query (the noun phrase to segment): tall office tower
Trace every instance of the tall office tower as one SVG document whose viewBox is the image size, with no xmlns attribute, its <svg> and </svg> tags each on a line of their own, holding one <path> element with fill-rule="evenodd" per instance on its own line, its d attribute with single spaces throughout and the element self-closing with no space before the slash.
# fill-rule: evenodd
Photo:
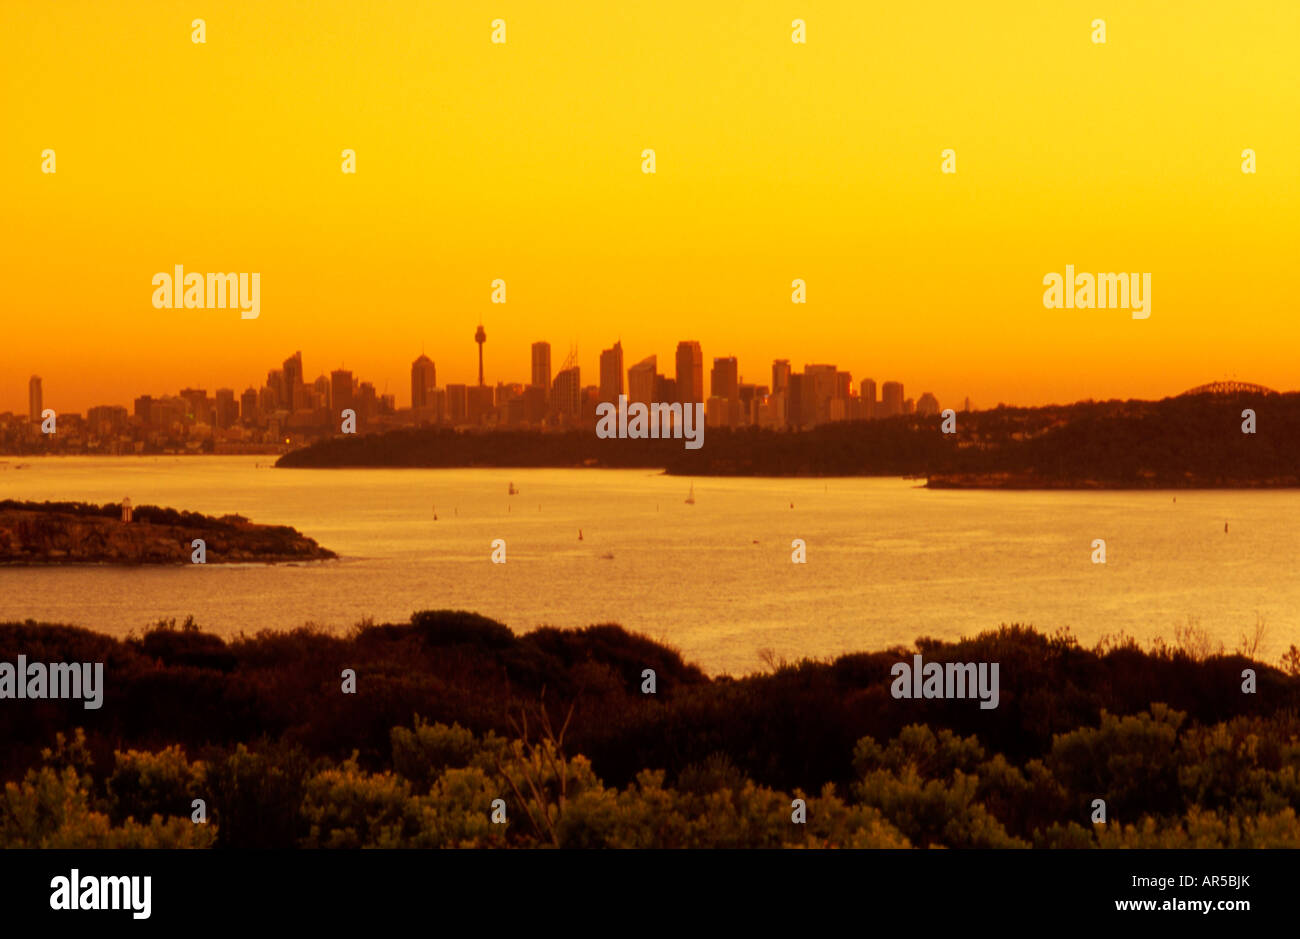
<svg viewBox="0 0 1300 939">
<path fill-rule="evenodd" d="M 936 397 L 930 392 L 924 392 L 916 403 L 916 414 L 925 416 L 937 415 L 940 411 L 940 407 Z"/>
<path fill-rule="evenodd" d="M 738 361 L 736 357 L 715 357 L 710 374 L 710 395 L 729 400 L 738 398 L 739 379 L 738 372 Z"/>
<path fill-rule="evenodd" d="M 188 389 L 181 389 L 180 397 L 185 402 L 186 416 L 191 422 L 208 424 L 212 423 L 210 399 L 204 389 Z"/>
<path fill-rule="evenodd" d="M 602 351 L 599 358 L 600 368 L 599 401 L 617 403 L 619 397 L 623 392 L 623 354 L 620 342 L 616 342 L 612 348 Z"/>
<path fill-rule="evenodd" d="M 882 384 L 880 410 L 883 417 L 891 417 L 900 415 L 904 413 L 904 389 L 902 383 L 889 381 Z"/>
<path fill-rule="evenodd" d="M 772 394 L 782 394 L 787 392 L 791 373 L 791 367 L 788 359 L 779 359 L 773 361 L 772 370 Z"/>
<path fill-rule="evenodd" d="M 466 420 L 468 411 L 467 385 L 462 384 L 448 384 L 445 389 L 445 401 L 447 421 L 453 425 L 463 424 Z"/>
<path fill-rule="evenodd" d="M 579 405 L 579 414 L 577 420 L 578 425 L 584 427 L 594 427 L 597 419 L 596 410 L 599 403 L 599 386 L 593 385 L 581 389 Z"/>
<path fill-rule="evenodd" d="M 486 336 L 484 328 L 481 322 L 476 331 L 475 340 L 478 345 L 479 373 L 478 384 L 481 388 L 484 384 L 483 357 L 483 346 L 486 340 Z"/>
<path fill-rule="evenodd" d="M 580 368 L 576 364 L 561 370 L 556 376 L 553 384 L 551 398 L 554 412 L 572 423 L 579 419 L 581 408 Z"/>
<path fill-rule="evenodd" d="M 545 421 L 546 413 L 546 404 L 548 389 L 531 383 L 523 390 L 524 409 L 523 420 L 529 424 L 540 424 Z"/>
<path fill-rule="evenodd" d="M 350 370 L 337 369 L 331 372 L 331 423 L 339 418 L 342 410 L 350 408 L 355 410 L 355 401 L 353 393 L 353 376 Z"/>
<path fill-rule="evenodd" d="M 284 403 L 284 407 L 291 412 L 301 407 L 303 374 L 303 369 L 301 352 L 299 351 L 283 362 Z"/>
<path fill-rule="evenodd" d="M 215 401 L 214 405 L 216 427 L 223 429 L 233 426 L 238 420 L 239 408 L 233 389 L 218 389 L 215 393 Z"/>
<path fill-rule="evenodd" d="M 838 381 L 838 371 L 834 365 L 805 365 L 804 372 L 803 399 L 802 404 L 804 425 L 809 426 L 829 422 L 832 418 L 831 401 L 835 398 Z"/>
<path fill-rule="evenodd" d="M 786 422 L 789 427 L 800 428 L 804 426 L 804 401 L 805 375 L 798 373 L 792 373 L 789 378 L 786 407 Z M 807 384 L 811 384 L 810 380 Z"/>
<path fill-rule="evenodd" d="M 738 361 L 736 357 L 715 357 L 710 374 L 710 395 L 726 403 L 722 407 L 722 422 L 727 426 L 736 427 L 740 422 Z"/>
<path fill-rule="evenodd" d="M 766 396 L 767 390 L 766 386 L 759 386 L 748 383 L 741 383 L 739 387 L 739 425 L 743 426 L 758 423 L 758 412 L 755 404 Z"/>
<path fill-rule="evenodd" d="M 29 381 L 29 413 L 31 422 L 40 422 L 42 418 L 43 400 L 42 379 L 38 376 L 32 375 Z"/>
<path fill-rule="evenodd" d="M 375 388 L 371 382 L 361 382 L 354 393 L 354 405 L 359 417 L 368 420 L 374 418 L 378 412 L 378 396 Z"/>
<path fill-rule="evenodd" d="M 548 342 L 541 341 L 532 343 L 532 385 L 542 388 L 544 396 L 549 396 L 551 385 L 551 347 Z"/>
<path fill-rule="evenodd" d="M 436 386 L 436 370 L 434 362 L 422 353 L 413 363 L 411 369 L 411 408 L 416 409 L 429 408 L 433 406 L 433 397 Z"/>
<path fill-rule="evenodd" d="M 703 358 L 700 343 L 696 341 L 683 341 L 678 344 L 676 352 L 676 380 L 678 400 L 683 403 L 701 403 L 705 402 L 703 379 Z"/>
<path fill-rule="evenodd" d="M 627 370 L 629 402 L 639 402 L 647 404 L 657 401 L 672 400 L 656 398 L 657 366 L 657 357 L 652 354 Z"/>
<path fill-rule="evenodd" d="M 311 401 L 310 406 L 313 410 L 318 409 L 329 409 L 331 405 L 332 394 L 331 381 L 325 374 L 321 374 L 314 382 L 312 386 Z"/>
<path fill-rule="evenodd" d="M 846 400 L 851 397 L 851 373 L 847 371 L 837 371 L 836 376 L 835 397 Z"/>
<path fill-rule="evenodd" d="M 675 379 L 667 377 L 661 374 L 656 374 L 654 378 L 654 389 L 652 397 L 652 402 L 670 403 L 679 401 Z"/>
<path fill-rule="evenodd" d="M 268 412 L 281 409 L 288 410 L 284 394 L 284 375 L 282 369 L 268 370 L 265 388 L 269 402 L 264 408 Z"/>
<path fill-rule="evenodd" d="M 861 405 L 861 419 L 870 420 L 877 416 L 876 382 L 872 379 L 863 379 L 860 385 Z"/>
<path fill-rule="evenodd" d="M 242 394 L 240 400 L 240 420 L 246 425 L 256 425 L 259 416 L 258 399 L 258 390 L 250 386 Z"/>
<path fill-rule="evenodd" d="M 488 423 L 493 414 L 494 406 L 494 390 L 491 386 L 480 385 L 467 389 L 467 422 L 476 425 L 482 425 Z"/>
</svg>

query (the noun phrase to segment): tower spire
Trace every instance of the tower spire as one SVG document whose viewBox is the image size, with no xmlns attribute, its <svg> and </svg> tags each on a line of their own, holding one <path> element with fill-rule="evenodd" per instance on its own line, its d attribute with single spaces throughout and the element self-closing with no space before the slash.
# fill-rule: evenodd
<svg viewBox="0 0 1300 939">
<path fill-rule="evenodd" d="M 479 368 L 478 383 L 479 387 L 484 386 L 483 359 L 483 346 L 486 340 L 486 334 L 481 321 L 475 335 L 475 341 L 478 345 Z"/>
</svg>

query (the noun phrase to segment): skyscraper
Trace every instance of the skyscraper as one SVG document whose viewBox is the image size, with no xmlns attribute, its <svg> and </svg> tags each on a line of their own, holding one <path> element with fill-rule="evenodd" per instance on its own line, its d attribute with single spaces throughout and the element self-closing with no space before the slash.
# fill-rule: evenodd
<svg viewBox="0 0 1300 939">
<path fill-rule="evenodd" d="M 805 426 L 813 426 L 832 420 L 831 401 L 835 398 L 840 382 L 836 365 L 805 365 L 804 372 L 805 380 L 803 386 L 803 422 Z"/>
<path fill-rule="evenodd" d="M 867 421 L 877 416 L 878 405 L 876 396 L 877 392 L 876 381 L 869 379 L 863 379 L 860 385 L 861 407 L 861 417 Z"/>
<path fill-rule="evenodd" d="M 259 415 L 257 388 L 249 387 L 242 393 L 240 401 L 240 418 L 243 423 L 251 425 L 257 422 Z M 140 408 L 137 403 L 137 413 Z"/>
<path fill-rule="evenodd" d="M 467 389 L 467 402 L 466 419 L 468 423 L 478 425 L 487 424 L 492 415 L 494 408 L 494 390 L 491 386 L 481 385 Z"/>
<path fill-rule="evenodd" d="M 738 397 L 739 378 L 738 373 L 738 361 L 736 357 L 719 357 L 714 359 L 710 375 L 711 395 L 728 400 L 732 400 Z"/>
<path fill-rule="evenodd" d="M 413 363 L 411 369 L 411 405 L 413 409 L 431 408 L 434 404 L 434 393 L 436 386 L 436 368 L 434 362 L 422 353 Z"/>
<path fill-rule="evenodd" d="M 215 392 L 213 412 L 216 426 L 223 429 L 231 427 L 239 420 L 239 406 L 235 399 L 234 390 L 228 389 L 219 389 Z"/>
<path fill-rule="evenodd" d="M 448 384 L 445 389 L 446 405 L 446 420 L 453 425 L 463 424 L 467 418 L 468 406 L 467 386 L 463 384 Z"/>
<path fill-rule="evenodd" d="M 733 357 L 718 357 L 714 359 L 710 375 L 710 395 L 726 403 L 722 407 L 722 423 L 733 427 L 740 424 L 738 359 Z"/>
<path fill-rule="evenodd" d="M 301 407 L 302 396 L 301 389 L 304 374 L 303 369 L 301 351 L 296 351 L 294 355 L 286 359 L 283 364 L 284 399 L 283 404 L 286 410 L 292 412 Z"/>
<path fill-rule="evenodd" d="M 552 407 L 557 414 L 571 422 L 576 422 L 580 416 L 581 404 L 580 368 L 576 365 L 560 370 L 555 378 L 552 390 Z"/>
<path fill-rule="evenodd" d="M 656 399 L 656 379 L 657 359 L 656 355 L 652 355 L 628 369 L 628 396 L 629 402 L 639 402 L 648 404 L 660 399 Z"/>
<path fill-rule="evenodd" d="M 211 400 L 204 389 L 185 388 L 180 391 L 180 398 L 184 400 L 187 420 L 196 423 L 213 424 Z"/>
<path fill-rule="evenodd" d="M 549 396 L 551 384 L 551 345 L 547 342 L 540 341 L 532 343 L 532 385 L 542 387 L 544 395 Z"/>
<path fill-rule="evenodd" d="M 701 403 L 705 401 L 703 381 L 703 357 L 699 341 L 680 341 L 676 351 L 676 380 L 678 400 L 683 403 Z"/>
<path fill-rule="evenodd" d="M 623 354 L 620 342 L 616 342 L 612 348 L 602 351 L 600 355 L 600 371 L 599 400 L 616 403 L 623 392 Z"/>
<path fill-rule="evenodd" d="M 772 370 L 772 394 L 782 394 L 787 392 L 791 370 L 789 359 L 779 359 L 773 361 Z"/>
<path fill-rule="evenodd" d="M 355 409 L 355 404 L 353 392 L 353 376 L 350 370 L 337 369 L 331 373 L 331 402 L 332 418 L 338 418 L 342 410 L 350 408 Z"/>
<path fill-rule="evenodd" d="M 32 375 L 29 381 L 29 406 L 30 420 L 34 422 L 40 422 L 42 418 L 43 400 L 42 379 L 38 376 Z"/>
<path fill-rule="evenodd" d="M 268 411 L 281 410 L 291 410 L 290 404 L 286 398 L 285 389 L 284 374 L 282 369 L 268 370 L 265 388 L 268 394 L 268 406 L 264 409 Z"/>
<path fill-rule="evenodd" d="M 891 417 L 900 415 L 904 413 L 904 389 L 902 383 L 890 381 L 883 384 L 881 390 L 881 399 L 879 411 L 883 417 Z"/>
<path fill-rule="evenodd" d="M 786 408 L 786 422 L 789 427 L 800 428 L 805 425 L 804 414 L 804 396 L 805 378 L 802 373 L 792 373 L 789 377 Z"/>
</svg>

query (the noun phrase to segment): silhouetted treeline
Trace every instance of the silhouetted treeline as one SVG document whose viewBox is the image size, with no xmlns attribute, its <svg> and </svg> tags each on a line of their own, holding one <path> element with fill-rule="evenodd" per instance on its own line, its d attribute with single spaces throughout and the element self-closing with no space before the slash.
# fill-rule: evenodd
<svg viewBox="0 0 1300 939">
<path fill-rule="evenodd" d="M 115 503 L 100 505 L 77 502 L 26 502 L 7 500 L 0 501 L 0 564 L 91 563 L 144 564 L 190 563 L 193 540 L 200 535 L 205 543 L 205 563 L 317 560 L 335 558 L 335 554 L 289 526 L 256 524 L 239 515 L 212 516 L 149 505 L 134 507 L 132 522 L 122 522 L 122 505 Z"/>
<path fill-rule="evenodd" d="M 137 522 L 173 526 L 181 526 L 196 530 L 236 530 L 248 520 L 238 515 L 215 517 L 194 512 L 150 505 L 132 506 L 133 519 Z M 120 518 L 122 510 L 121 503 L 98 504 L 68 501 L 22 501 L 5 499 L 0 501 L 0 510 L 38 511 L 46 513 L 87 517 Z M 262 526 L 289 532 L 294 530 L 287 526 Z"/>
<path fill-rule="evenodd" d="M 359 627 L 347 638 L 306 630 L 225 641 L 186 623 L 122 641 L 85 630 L 31 623 L 0 626 L 0 661 L 105 661 L 104 707 L 85 711 L 79 701 L 8 701 L 0 710 L 0 778 L 23 782 L 0 810 L 0 843 L 28 844 L 43 801 L 69 799 L 121 828 L 94 843 L 205 844 L 260 846 L 390 844 L 761 845 L 790 843 L 790 795 L 820 792 L 817 839 L 836 844 L 989 846 L 1183 843 L 1210 829 L 1217 845 L 1300 844 L 1300 717 L 1300 654 L 1293 649 L 1286 672 L 1235 654 L 1201 657 L 1175 648 L 1145 653 L 1132 643 L 1086 650 L 1071 639 L 1012 626 L 957 642 L 917 641 L 925 662 L 999 662 L 1000 706 L 984 711 L 975 700 L 899 700 L 890 695 L 891 667 L 914 651 L 898 649 L 774 667 L 773 673 L 710 679 L 668 648 L 608 624 L 580 630 L 539 629 L 522 636 L 474 613 L 420 612 L 408 623 Z M 216 826 L 200 838 L 188 823 L 172 830 L 166 816 L 187 815 L 196 792 L 210 804 Z M 1132 831 L 1092 832 L 1087 815 L 1095 797 Z M 486 822 L 489 802 L 506 797 L 516 824 L 507 834 Z M 656 670 L 656 694 L 641 691 L 646 668 Z M 343 670 L 355 671 L 356 694 L 342 693 Z M 1255 670 L 1255 692 L 1243 693 L 1244 668 Z M 48 846 L 73 837 L 76 826 L 39 842 Z M 528 793 L 529 775 L 550 796 Z"/>
<path fill-rule="evenodd" d="M 1007 408 L 955 414 L 956 433 L 941 433 L 942 417 L 907 416 L 874 421 L 828 423 L 804 432 L 708 427 L 701 450 L 686 450 L 681 440 L 599 439 L 592 430 L 555 433 L 513 430 L 466 432 L 432 428 L 404 430 L 369 436 L 340 436 L 285 455 L 276 465 L 290 467 L 394 466 L 417 467 L 558 467 L 581 466 L 663 468 L 674 474 L 790 476 L 857 475 L 928 476 L 933 486 L 1001 486 L 1035 488 L 1091 486 L 1142 487 L 1300 486 L 1300 393 L 1215 395 L 1206 393 L 1155 401 L 1109 401 L 1037 408 Z M 1255 433 L 1243 433 L 1243 410 L 1255 412 Z"/>
</svg>

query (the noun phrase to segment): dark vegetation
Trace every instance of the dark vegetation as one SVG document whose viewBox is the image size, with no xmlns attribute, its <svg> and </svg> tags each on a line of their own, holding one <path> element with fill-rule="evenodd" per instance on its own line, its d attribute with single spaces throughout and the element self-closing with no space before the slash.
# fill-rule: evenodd
<svg viewBox="0 0 1300 939">
<path fill-rule="evenodd" d="M 930 476 L 932 486 L 1006 486 L 1028 488 L 1093 486 L 1140 487 L 1300 486 L 1300 394 L 1202 394 L 1155 401 L 1108 401 L 1036 408 L 1006 408 L 957 414 L 955 435 L 940 433 L 941 418 L 908 416 L 880 420 L 824 424 L 803 432 L 708 427 L 702 449 L 686 451 L 681 440 L 599 439 L 592 430 L 546 433 L 517 430 L 465 432 L 433 428 L 403 430 L 368 436 L 341 436 L 286 454 L 276 464 L 283 467 L 562 467 L 586 465 L 616 468 L 651 467 L 677 474 L 787 476 L 859 475 Z M 1257 433 L 1242 433 L 1242 411 L 1249 408 L 1256 412 Z"/>
<path fill-rule="evenodd" d="M 77 502 L 32 502 L 5 500 L 0 501 L 0 563 L 18 565 L 52 563 L 175 564 L 191 562 L 193 538 L 202 538 L 205 543 L 206 563 L 315 560 L 334 558 L 335 554 L 289 526 L 256 524 L 241 515 L 230 514 L 219 517 L 149 505 L 132 507 L 133 521 L 122 522 L 122 506 L 116 502 L 100 505 Z"/>
<path fill-rule="evenodd" d="M 472 612 L 425 611 L 405 624 L 361 625 L 345 638 L 309 629 L 226 640 L 174 621 L 122 641 L 83 629 L 33 623 L 0 625 L 0 660 L 105 662 L 103 709 L 85 710 L 79 701 L 4 701 L 0 706 L 1 846 L 675 846 L 1300 846 L 1300 651 L 1293 647 L 1281 670 L 1189 640 L 1143 652 L 1133 641 L 1111 641 L 1089 651 L 1070 638 L 1011 626 L 952 643 L 921 638 L 915 645 L 927 661 L 1000 662 L 1000 706 L 982 711 L 975 700 L 896 700 L 889 694 L 890 668 L 914 649 L 853 654 L 828 662 L 773 663 L 768 673 L 711 679 L 670 649 L 609 624 L 580 630 L 539 629 L 521 636 Z M 197 826 L 189 819 L 193 798 L 204 799 L 211 821 Z M 806 799 L 807 825 L 791 824 L 792 799 Z M 1108 823 L 1091 824 L 1093 799 L 1105 799 Z M 341 693 L 343 669 L 355 669 L 357 694 Z M 640 692 L 645 668 L 656 671 L 657 694 Z M 1256 670 L 1257 693 L 1242 693 L 1244 668 Z M 495 799 L 503 800 L 509 824 L 491 824 Z"/>
<path fill-rule="evenodd" d="M 238 515 L 215 517 L 193 512 L 149 505 L 133 506 L 134 522 L 158 525 L 179 526 L 198 531 L 235 531 L 243 523 L 247 523 L 248 519 Z M 41 502 L 10 500 L 0 500 L 0 511 L 38 511 L 52 514 L 73 516 L 81 518 L 99 518 L 120 519 L 122 507 L 120 503 L 97 504 L 65 501 L 59 502 L 45 501 Z M 264 526 L 271 530 L 292 534 L 295 530 L 288 526 Z"/>
</svg>

